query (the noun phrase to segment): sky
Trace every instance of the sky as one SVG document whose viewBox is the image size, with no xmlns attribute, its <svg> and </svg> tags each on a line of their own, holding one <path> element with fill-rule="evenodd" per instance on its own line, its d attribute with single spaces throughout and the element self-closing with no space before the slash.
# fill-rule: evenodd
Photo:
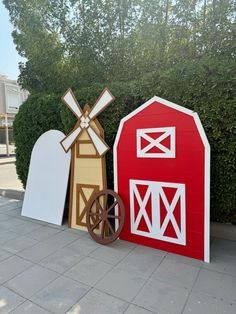
<svg viewBox="0 0 236 314">
<path fill-rule="evenodd" d="M 2 75 L 6 75 L 9 77 L 8 78 L 16 80 L 19 74 L 19 71 L 18 64 L 20 61 L 24 61 L 24 59 L 18 55 L 11 34 L 13 30 L 13 27 L 9 20 L 9 16 L 8 12 L 2 2 L 2 0 L 0 0 L 0 74 Z"/>
</svg>

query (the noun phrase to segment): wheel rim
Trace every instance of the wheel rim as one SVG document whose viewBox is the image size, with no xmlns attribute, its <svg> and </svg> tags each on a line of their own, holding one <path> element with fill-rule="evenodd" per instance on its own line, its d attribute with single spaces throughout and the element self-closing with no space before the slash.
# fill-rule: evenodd
<svg viewBox="0 0 236 314">
<path fill-rule="evenodd" d="M 104 190 L 95 194 L 87 205 L 86 220 L 88 230 L 92 238 L 97 242 L 101 244 L 108 244 L 116 240 L 119 236 L 124 224 L 125 216 L 125 210 L 123 202 L 118 194 L 111 190 Z"/>
</svg>

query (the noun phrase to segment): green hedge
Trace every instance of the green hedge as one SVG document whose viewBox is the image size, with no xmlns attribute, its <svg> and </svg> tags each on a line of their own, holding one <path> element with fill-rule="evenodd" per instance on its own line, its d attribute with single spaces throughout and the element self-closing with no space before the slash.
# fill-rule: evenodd
<svg viewBox="0 0 236 314">
<path fill-rule="evenodd" d="M 216 59 L 212 60 L 204 59 L 197 62 L 189 62 L 184 65 L 175 67 L 163 76 L 163 87 L 162 85 L 163 97 L 190 108 L 198 113 L 207 135 L 211 148 L 211 219 L 217 221 L 230 221 L 236 223 L 236 125 L 236 62 L 233 60 L 226 60 Z"/>
<path fill-rule="evenodd" d="M 92 86 L 75 91 L 75 95 L 82 107 L 86 103 L 93 104 L 103 89 L 104 85 L 108 86 L 116 98 L 115 102 L 109 106 L 98 118 L 105 130 L 106 142 L 112 148 L 120 119 L 136 108 L 146 100 L 154 95 L 162 97 L 194 110 L 198 113 L 208 137 L 211 147 L 211 218 L 216 221 L 229 221 L 234 222 L 236 218 L 236 156 L 235 152 L 236 144 L 236 81 L 235 77 L 236 69 L 235 61 L 227 61 L 202 59 L 198 61 L 190 62 L 172 68 L 172 70 L 161 73 L 150 73 L 136 81 L 128 83 L 116 82 L 102 85 L 96 84 Z M 25 187 L 31 151 L 35 142 L 40 135 L 50 129 L 58 129 L 68 133 L 75 124 L 75 118 L 60 100 L 60 95 L 32 95 L 21 107 L 14 123 L 14 137 L 16 144 L 17 170 L 19 176 Z M 113 172 L 112 149 L 107 153 L 107 168 L 108 184 L 112 189 L 113 183 Z"/>
<path fill-rule="evenodd" d="M 19 177 L 22 182 L 24 187 L 26 186 L 27 177 L 31 154 L 34 145 L 39 136 L 45 132 L 51 129 L 57 129 L 63 131 L 63 127 L 61 121 L 60 115 L 61 107 L 61 103 L 58 97 L 51 95 L 31 95 L 22 105 L 14 121 L 13 126 L 13 131 L 16 148 L 16 167 L 17 173 Z"/>
</svg>

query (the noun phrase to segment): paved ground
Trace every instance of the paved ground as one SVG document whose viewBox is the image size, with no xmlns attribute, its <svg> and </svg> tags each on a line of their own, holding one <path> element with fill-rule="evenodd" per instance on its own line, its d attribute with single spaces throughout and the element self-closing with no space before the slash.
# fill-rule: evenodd
<svg viewBox="0 0 236 314">
<path fill-rule="evenodd" d="M 199 261 L 132 244 L 124 241 L 117 241 L 111 246 L 102 246 L 92 241 L 86 232 L 71 230 L 65 225 L 60 227 L 21 217 L 21 202 L 1 197 L 0 202 L 0 313 L 11 313 L 18 314 L 27 313 L 34 314 L 59 313 L 82 314 L 147 314 L 156 313 L 165 314 L 169 313 L 214 314 L 236 314 L 236 230 L 235 226 L 227 226 L 213 225 L 213 235 L 211 248 L 212 258 L 212 264 L 205 264 Z"/>
<path fill-rule="evenodd" d="M 7 164 L 15 163 L 16 160 L 15 155 L 6 156 L 2 155 L 1 157 L 0 155 L 0 165 Z"/>
</svg>

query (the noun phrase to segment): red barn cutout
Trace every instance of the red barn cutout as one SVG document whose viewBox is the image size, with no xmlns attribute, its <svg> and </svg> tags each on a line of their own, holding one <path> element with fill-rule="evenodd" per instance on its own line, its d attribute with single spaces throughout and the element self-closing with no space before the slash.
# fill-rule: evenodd
<svg viewBox="0 0 236 314">
<path fill-rule="evenodd" d="M 114 146 L 114 179 L 115 189 L 122 197 L 126 210 L 126 221 L 120 236 L 121 239 L 174 253 L 183 255 L 209 262 L 210 188 L 210 146 L 197 113 L 173 103 L 155 96 L 121 120 Z"/>
</svg>

